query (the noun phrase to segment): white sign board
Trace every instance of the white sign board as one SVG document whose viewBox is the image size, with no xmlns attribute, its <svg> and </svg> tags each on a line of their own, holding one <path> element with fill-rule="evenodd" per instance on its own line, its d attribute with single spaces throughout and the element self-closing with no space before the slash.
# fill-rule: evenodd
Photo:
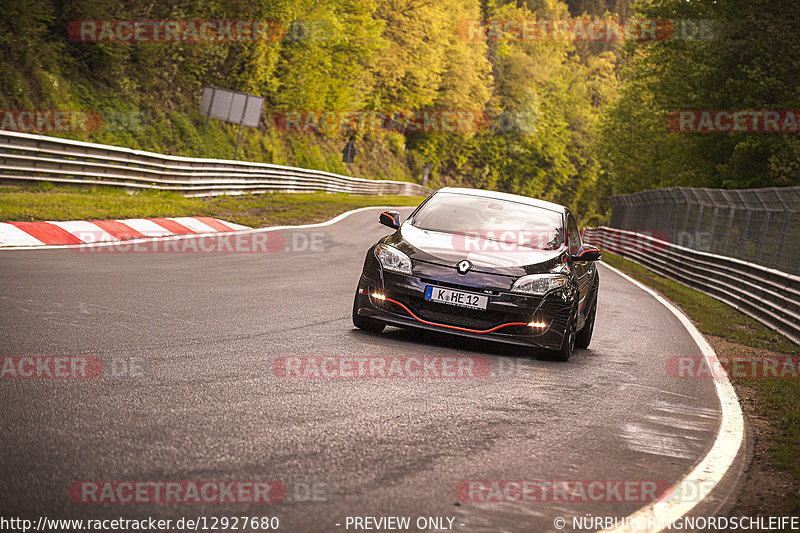
<svg viewBox="0 0 800 533">
<path fill-rule="evenodd" d="M 263 97 L 226 89 L 204 86 L 199 109 L 201 115 L 215 119 L 237 124 L 253 127 L 258 127 L 264 101 Z"/>
</svg>

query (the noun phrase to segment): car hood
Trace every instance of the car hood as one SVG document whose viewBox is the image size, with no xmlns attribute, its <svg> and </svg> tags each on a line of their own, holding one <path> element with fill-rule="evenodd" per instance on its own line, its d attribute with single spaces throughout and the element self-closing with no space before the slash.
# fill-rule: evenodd
<svg viewBox="0 0 800 533">
<path fill-rule="evenodd" d="M 562 246 L 559 250 L 543 250 L 512 246 L 489 239 L 474 237 L 467 243 L 462 235 L 420 229 L 406 223 L 394 234 L 386 238 L 385 242 L 396 247 L 408 255 L 412 260 L 456 268 L 457 263 L 465 259 L 471 262 L 473 271 L 517 277 L 528 274 L 547 272 L 565 261 L 566 248 Z"/>
</svg>

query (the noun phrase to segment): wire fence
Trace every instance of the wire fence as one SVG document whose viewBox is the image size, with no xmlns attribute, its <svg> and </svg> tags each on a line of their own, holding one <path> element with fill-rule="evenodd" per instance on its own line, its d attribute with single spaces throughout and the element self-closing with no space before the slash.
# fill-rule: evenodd
<svg viewBox="0 0 800 533">
<path fill-rule="evenodd" d="M 649 235 L 666 242 L 696 250 L 736 258 L 794 274 L 800 273 L 800 185 L 795 187 L 730 190 L 719 189 L 674 187 L 611 197 L 612 209 L 611 227 Z"/>
</svg>

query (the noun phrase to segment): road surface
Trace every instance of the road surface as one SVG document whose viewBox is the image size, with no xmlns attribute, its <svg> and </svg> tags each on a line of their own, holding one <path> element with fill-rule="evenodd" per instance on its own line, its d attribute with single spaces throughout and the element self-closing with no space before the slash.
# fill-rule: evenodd
<svg viewBox="0 0 800 533">
<path fill-rule="evenodd" d="M 389 230 L 377 223 L 378 210 L 365 210 L 330 225 L 298 231 L 325 246 L 269 253 L 77 253 L 69 249 L 0 252 L 0 356 L 92 356 L 103 360 L 105 372 L 95 379 L 0 379 L 2 450 L 0 493 L 4 516 L 64 518 L 278 516 L 281 531 L 346 531 L 347 517 L 387 516 L 450 517 L 454 531 L 555 531 L 553 519 L 587 514 L 624 516 L 643 506 L 641 501 L 466 502 L 455 489 L 466 480 L 652 480 L 675 483 L 709 451 L 721 418 L 712 380 L 673 378 L 665 370 L 669 357 L 700 355 L 700 351 L 675 316 L 645 292 L 601 265 L 600 301 L 592 346 L 562 364 L 518 351 L 454 337 L 389 328 L 380 336 L 354 330 L 350 317 L 353 296 L 366 249 Z M 273 361 L 286 356 L 477 356 L 501 371 L 485 377 L 457 379 L 286 379 L 273 372 Z M 286 486 L 290 497 L 282 503 L 175 503 L 75 503 L 68 494 L 71 484 L 87 480 L 172 481 L 197 480 L 276 480 Z"/>
</svg>

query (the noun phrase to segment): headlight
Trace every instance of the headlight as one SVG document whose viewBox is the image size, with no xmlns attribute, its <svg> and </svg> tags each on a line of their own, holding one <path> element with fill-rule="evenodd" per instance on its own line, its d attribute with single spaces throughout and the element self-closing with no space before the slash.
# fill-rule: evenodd
<svg viewBox="0 0 800 533">
<path fill-rule="evenodd" d="M 391 246 L 383 244 L 378 244 L 375 249 L 375 255 L 385 269 L 410 275 L 412 274 L 410 258 L 406 254 Z"/>
<path fill-rule="evenodd" d="M 551 290 L 567 286 L 567 280 L 566 276 L 558 274 L 534 274 L 521 277 L 514 283 L 511 289 L 512 292 L 522 293 L 536 295 L 543 295 Z"/>
</svg>

